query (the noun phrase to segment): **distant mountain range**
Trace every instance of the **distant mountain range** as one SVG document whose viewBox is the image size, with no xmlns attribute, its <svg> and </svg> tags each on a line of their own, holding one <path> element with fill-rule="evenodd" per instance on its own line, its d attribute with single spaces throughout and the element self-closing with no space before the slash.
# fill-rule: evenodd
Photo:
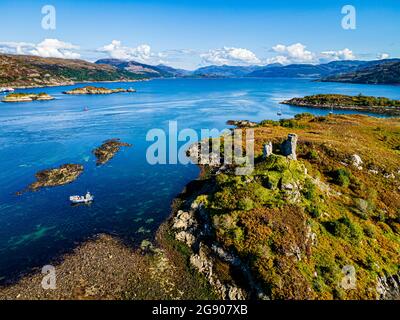
<svg viewBox="0 0 400 320">
<path fill-rule="evenodd" d="M 293 64 L 289 65 L 273 64 L 262 66 L 232 66 L 226 65 L 218 66 L 214 65 L 200 68 L 193 71 L 178 69 L 164 65 L 155 66 L 132 61 L 127 61 L 115 59 L 102 59 L 93 63 L 82 60 L 77 60 L 53 58 L 43 58 L 34 56 L 20 55 L 0 54 L 0 87 L 36 87 L 72 84 L 78 82 L 117 81 L 130 81 L 155 78 L 238 78 L 242 77 L 251 78 L 257 77 L 264 78 L 276 78 L 280 77 L 291 78 L 306 78 L 318 81 L 381 84 L 400 84 L 400 59 L 392 59 L 369 61 L 335 61 L 323 64 L 314 65 L 310 64 Z"/>
<path fill-rule="evenodd" d="M 112 59 L 102 59 L 95 63 L 107 64 L 128 71 L 135 72 L 148 77 L 181 77 L 204 78 L 230 78 L 245 77 L 276 78 L 280 77 L 287 78 L 307 78 L 320 81 L 343 82 L 366 83 L 382 84 L 387 83 L 393 84 L 400 83 L 400 59 L 389 59 L 370 61 L 351 60 L 341 61 L 334 61 L 322 64 L 293 64 L 289 65 L 273 64 L 262 66 L 234 66 L 224 65 L 220 66 L 214 65 L 199 68 L 193 71 L 178 69 L 162 65 L 155 66 L 147 65 L 131 61 L 123 61 Z"/>
</svg>

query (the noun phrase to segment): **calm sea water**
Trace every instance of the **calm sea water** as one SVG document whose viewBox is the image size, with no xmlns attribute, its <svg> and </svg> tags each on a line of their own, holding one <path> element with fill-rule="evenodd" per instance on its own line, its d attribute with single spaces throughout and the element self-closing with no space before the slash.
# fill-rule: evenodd
<svg viewBox="0 0 400 320">
<path fill-rule="evenodd" d="M 148 130 L 154 128 L 167 129 L 169 120 L 177 120 L 179 129 L 225 128 L 227 119 L 247 119 L 256 121 L 278 118 L 279 101 L 296 96 L 320 93 L 334 93 L 376 95 L 400 99 L 400 87 L 388 86 L 356 85 L 312 82 L 306 80 L 284 79 L 223 79 L 215 80 L 197 79 L 172 79 L 135 83 L 119 83 L 101 84 L 107 87 L 137 88 L 137 93 L 127 93 L 102 96 L 71 96 L 61 94 L 66 90 L 78 86 L 23 90 L 18 92 L 46 92 L 56 97 L 55 101 L 10 104 L 0 103 L 0 281 L 35 267 L 40 267 L 61 253 L 71 249 L 78 243 L 99 232 L 112 233 L 139 244 L 142 239 L 151 238 L 159 225 L 170 213 L 171 200 L 180 192 L 187 183 L 198 175 L 198 168 L 193 165 L 149 165 L 146 160 L 146 150 L 151 143 L 145 139 Z M 65 163 L 79 163 L 85 165 L 85 172 L 71 184 L 16 196 L 15 193 L 34 181 L 34 173 L 40 170 L 59 166 Z M 118 138 L 133 144 L 133 148 L 125 148 L 105 166 L 97 167 L 91 151 L 108 138 Z M 90 206 L 71 207 L 67 197 L 74 194 L 84 194 L 88 189 L 95 195 L 96 201 Z M 312 112 L 316 114 L 325 114 L 329 111 L 300 108 L 282 105 L 283 117 L 290 117 L 301 112 Z M 88 113 L 82 110 L 88 106 Z"/>
</svg>

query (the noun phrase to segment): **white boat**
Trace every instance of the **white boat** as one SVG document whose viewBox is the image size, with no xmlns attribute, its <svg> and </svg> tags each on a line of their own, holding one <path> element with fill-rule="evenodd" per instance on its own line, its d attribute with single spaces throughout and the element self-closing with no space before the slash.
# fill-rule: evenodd
<svg viewBox="0 0 400 320">
<path fill-rule="evenodd" d="M 0 89 L 0 93 L 14 92 L 15 90 L 13 88 L 7 87 L 1 87 Z"/>
<path fill-rule="evenodd" d="M 70 196 L 70 198 L 69 198 L 71 202 L 76 204 L 77 203 L 88 203 L 93 201 L 94 200 L 94 196 L 89 193 L 91 192 L 87 192 L 85 196 L 80 196 L 76 195 L 74 196 Z"/>
</svg>

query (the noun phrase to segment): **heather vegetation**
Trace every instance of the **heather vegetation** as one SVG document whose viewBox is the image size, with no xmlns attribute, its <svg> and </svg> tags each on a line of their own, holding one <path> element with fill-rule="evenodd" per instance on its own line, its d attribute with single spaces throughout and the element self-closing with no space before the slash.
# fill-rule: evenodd
<svg viewBox="0 0 400 320">
<path fill-rule="evenodd" d="M 207 176 L 209 187 L 197 198 L 196 203 L 202 203 L 210 217 L 214 232 L 213 239 L 229 252 L 234 253 L 247 265 L 257 281 L 268 296 L 275 299 L 374 299 L 378 297 L 377 285 L 379 277 L 397 274 L 400 270 L 400 157 L 398 149 L 400 142 L 400 119 L 381 119 L 358 115 L 317 117 L 307 114 L 301 114 L 292 119 L 278 122 L 264 121 L 254 129 L 257 157 L 254 172 L 247 176 L 237 176 L 229 171 L 212 176 Z M 279 146 L 289 133 L 296 133 L 299 137 L 297 161 L 288 159 L 280 154 Z M 341 284 L 346 274 L 342 269 L 347 266 L 355 267 L 355 286 L 350 290 Z M 219 271 L 224 279 L 231 277 L 240 283 L 240 276 L 226 266 Z M 263 145 L 269 141 L 273 141 L 274 153 L 265 159 L 262 155 Z M 353 163 L 351 159 L 355 153 L 362 159 L 362 165 Z"/>
</svg>

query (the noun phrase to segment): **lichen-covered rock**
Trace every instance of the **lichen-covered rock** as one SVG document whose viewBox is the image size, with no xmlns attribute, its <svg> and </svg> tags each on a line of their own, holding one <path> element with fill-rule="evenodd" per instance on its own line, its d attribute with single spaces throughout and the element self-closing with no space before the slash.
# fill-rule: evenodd
<svg viewBox="0 0 400 320">
<path fill-rule="evenodd" d="M 111 160 L 120 149 L 122 147 L 131 147 L 132 145 L 128 143 L 122 142 L 118 139 L 111 139 L 103 142 L 103 143 L 100 147 L 96 148 L 93 152 L 97 159 L 97 165 L 101 165 L 106 163 Z"/>
<path fill-rule="evenodd" d="M 209 140 L 208 139 L 192 144 L 187 151 L 187 154 L 190 158 L 194 164 L 202 165 L 206 165 L 212 167 L 217 167 L 221 166 L 221 156 L 219 152 L 212 151 L 209 145 Z"/>
<path fill-rule="evenodd" d="M 180 210 L 179 210 L 175 218 L 174 217 L 172 228 L 175 229 L 182 229 L 186 230 L 196 225 L 196 220 L 194 219 L 194 215 L 192 211 L 188 212 Z"/>
<path fill-rule="evenodd" d="M 195 236 L 191 233 L 187 231 L 181 231 L 175 234 L 175 239 L 186 244 L 186 245 L 190 247 L 194 245 L 196 241 L 196 240 Z"/>
<path fill-rule="evenodd" d="M 356 168 L 359 170 L 362 170 L 362 166 L 363 162 L 360 156 L 356 154 L 353 154 L 351 157 L 351 164 Z"/>
<path fill-rule="evenodd" d="M 293 134 L 289 134 L 287 140 L 284 141 L 281 145 L 281 154 L 293 160 L 297 160 L 297 155 L 296 153 L 298 136 L 296 134 L 292 133 Z"/>
</svg>

